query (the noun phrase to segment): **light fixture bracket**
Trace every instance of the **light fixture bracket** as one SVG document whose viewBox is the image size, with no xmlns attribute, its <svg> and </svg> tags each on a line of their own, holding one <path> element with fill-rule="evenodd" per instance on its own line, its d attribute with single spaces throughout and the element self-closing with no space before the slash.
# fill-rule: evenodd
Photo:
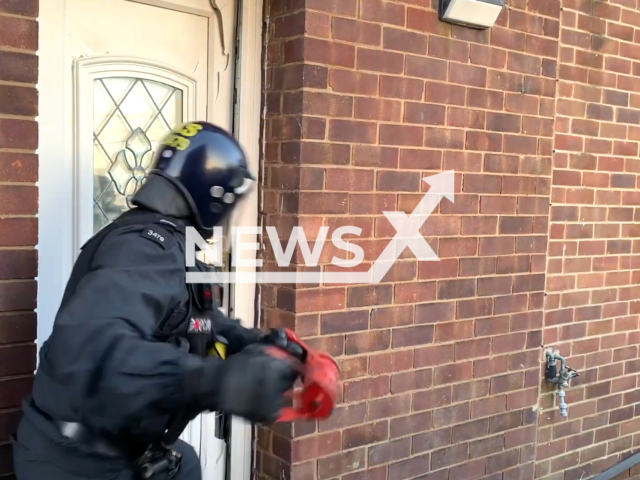
<svg viewBox="0 0 640 480">
<path fill-rule="evenodd" d="M 444 22 L 471 28 L 484 30 L 490 28 L 494 25 L 504 6 L 504 0 L 439 0 L 439 19 Z"/>
</svg>

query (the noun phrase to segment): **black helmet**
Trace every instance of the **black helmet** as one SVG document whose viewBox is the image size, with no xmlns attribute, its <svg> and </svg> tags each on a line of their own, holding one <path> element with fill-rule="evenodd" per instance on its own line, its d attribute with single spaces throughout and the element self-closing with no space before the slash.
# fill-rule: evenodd
<svg viewBox="0 0 640 480">
<path fill-rule="evenodd" d="M 241 146 L 228 132 L 207 122 L 191 122 L 181 126 L 164 139 L 156 155 L 155 162 L 149 176 L 158 175 L 168 180 L 181 191 L 189 205 L 196 225 L 201 231 L 212 232 L 214 226 L 219 225 L 249 189 L 255 180 L 248 169 L 245 155 Z"/>
</svg>

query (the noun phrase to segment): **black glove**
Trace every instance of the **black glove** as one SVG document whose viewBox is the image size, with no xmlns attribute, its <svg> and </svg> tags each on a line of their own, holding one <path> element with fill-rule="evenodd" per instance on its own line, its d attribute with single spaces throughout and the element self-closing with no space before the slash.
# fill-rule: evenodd
<svg viewBox="0 0 640 480">
<path fill-rule="evenodd" d="M 213 322 L 212 336 L 207 346 L 207 350 L 211 348 L 215 342 L 220 340 L 219 336 L 226 340 L 228 356 L 236 354 L 248 346 L 259 342 L 264 334 L 261 330 L 253 328 L 247 328 L 242 326 L 239 320 L 226 317 L 218 308 L 210 312 Z"/>
<path fill-rule="evenodd" d="M 299 373 L 294 359 L 285 359 L 273 357 L 267 353 L 264 345 L 252 344 L 227 359 L 221 369 L 221 377 L 216 396 L 218 401 L 216 410 L 226 413 L 242 417 L 252 422 L 261 423 L 271 423 L 277 420 L 282 409 L 287 403 L 284 394 L 292 389 Z"/>
<path fill-rule="evenodd" d="M 306 361 L 306 353 L 302 347 L 298 344 L 289 340 L 284 329 L 277 329 L 273 328 L 268 333 L 264 333 L 261 337 L 259 341 L 264 344 L 273 345 L 283 349 L 288 353 L 293 356 L 299 361 L 303 363 Z"/>
</svg>

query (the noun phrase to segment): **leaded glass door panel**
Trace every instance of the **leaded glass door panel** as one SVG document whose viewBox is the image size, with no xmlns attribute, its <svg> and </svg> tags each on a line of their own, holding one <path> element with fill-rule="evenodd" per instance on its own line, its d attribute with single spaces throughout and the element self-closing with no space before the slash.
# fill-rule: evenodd
<svg viewBox="0 0 640 480">
<path fill-rule="evenodd" d="M 183 122 L 183 91 L 179 88 L 152 80 L 130 77 L 113 77 L 94 79 L 93 166 L 94 187 L 93 208 L 93 232 L 97 231 L 131 207 L 130 198 L 145 181 L 159 143 L 175 126 Z"/>
</svg>

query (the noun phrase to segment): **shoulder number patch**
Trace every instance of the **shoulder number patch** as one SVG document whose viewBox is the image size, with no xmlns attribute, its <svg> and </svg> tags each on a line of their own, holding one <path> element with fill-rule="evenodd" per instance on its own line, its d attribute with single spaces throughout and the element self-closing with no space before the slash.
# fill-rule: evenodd
<svg viewBox="0 0 640 480">
<path fill-rule="evenodd" d="M 164 249 L 169 248 L 173 243 L 174 239 L 169 232 L 155 224 L 150 224 L 145 226 L 141 234 L 141 236 L 158 244 Z"/>
</svg>

